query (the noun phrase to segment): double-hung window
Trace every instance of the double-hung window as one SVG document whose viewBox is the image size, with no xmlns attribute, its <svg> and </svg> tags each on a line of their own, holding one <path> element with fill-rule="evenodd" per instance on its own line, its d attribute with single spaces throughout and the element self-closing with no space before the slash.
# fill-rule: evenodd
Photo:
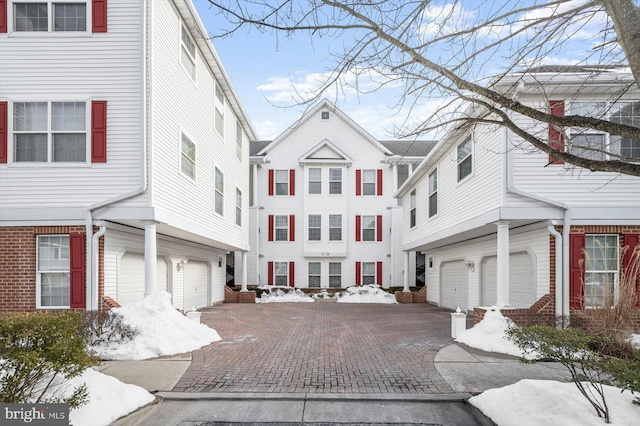
<svg viewBox="0 0 640 426">
<path fill-rule="evenodd" d="M 14 102 L 13 107 L 14 154 L 14 161 L 19 162 L 87 162 L 86 102 Z"/>
<path fill-rule="evenodd" d="M 342 288 L 342 263 L 338 262 L 329 262 L 329 287 L 338 288 Z"/>
<path fill-rule="evenodd" d="M 321 215 L 308 215 L 308 237 L 309 241 L 321 241 Z"/>
<path fill-rule="evenodd" d="M 335 195 L 342 194 L 342 168 L 329 168 L 329 194 Z"/>
<path fill-rule="evenodd" d="M 224 215 L 224 175 L 216 166 L 215 171 L 215 212 L 220 215 Z"/>
<path fill-rule="evenodd" d="M 612 306 L 616 301 L 619 277 L 619 246 L 618 235 L 599 235 L 585 235 L 585 303 L 587 307 L 593 307 Z"/>
<path fill-rule="evenodd" d="M 196 46 L 187 29 L 183 24 L 181 27 L 181 63 L 184 68 L 187 72 L 191 78 L 194 82 L 196 78 Z"/>
<path fill-rule="evenodd" d="M 363 195 L 376 195 L 376 170 L 362 170 L 362 191 Z"/>
<path fill-rule="evenodd" d="M 287 286 L 289 282 L 288 276 L 289 274 L 289 262 L 275 262 L 274 267 L 275 285 L 280 286 Z"/>
<path fill-rule="evenodd" d="M 242 161 L 242 157 L 243 137 L 243 133 L 241 124 L 239 120 L 236 123 L 236 158 L 241 161 Z"/>
<path fill-rule="evenodd" d="M 438 194 L 437 169 L 429 174 L 428 179 L 429 204 L 429 217 L 436 215 L 438 211 Z"/>
<path fill-rule="evenodd" d="M 183 133 L 181 135 L 181 172 L 188 177 L 193 180 L 195 180 L 196 174 L 196 147 L 194 143 L 189 139 L 190 138 Z"/>
<path fill-rule="evenodd" d="M 416 226 L 416 191 L 415 189 L 411 191 L 410 196 L 410 227 L 412 228 Z"/>
<path fill-rule="evenodd" d="M 362 262 L 362 284 L 364 285 L 375 284 L 376 262 Z"/>
<path fill-rule="evenodd" d="M 457 181 L 459 182 L 471 174 L 473 170 L 473 161 L 472 155 L 473 147 L 471 135 L 469 135 L 462 143 L 458 145 L 457 150 Z"/>
<path fill-rule="evenodd" d="M 242 226 L 242 193 L 237 187 L 236 189 L 236 225 L 241 226 Z"/>
<path fill-rule="evenodd" d="M 290 173 L 289 170 L 275 170 L 275 195 L 289 195 L 289 177 Z"/>
<path fill-rule="evenodd" d="M 289 215 L 275 215 L 275 241 L 289 241 Z"/>
<path fill-rule="evenodd" d="M 215 94 L 216 100 L 214 110 L 215 108 L 215 124 L 214 122 L 216 132 L 224 139 L 224 118 L 225 98 L 223 90 L 219 83 L 216 80 L 215 85 Z"/>
<path fill-rule="evenodd" d="M 19 32 L 82 32 L 86 31 L 87 19 L 87 10 L 86 1 L 66 2 L 59 2 L 44 1 L 40 2 L 13 2 L 14 22 L 14 31 Z"/>
<path fill-rule="evenodd" d="M 342 241 L 342 215 L 329 215 L 329 241 Z"/>
<path fill-rule="evenodd" d="M 321 287 L 321 262 L 308 262 L 308 286 L 310 287 L 317 288 Z"/>
<path fill-rule="evenodd" d="M 70 244 L 68 235 L 39 235 L 37 238 L 37 271 L 38 307 L 70 307 Z"/>
<path fill-rule="evenodd" d="M 623 159 L 640 159 L 640 140 L 611 135 L 591 129 L 573 128 L 570 131 L 570 152 L 575 155 L 594 160 L 605 160 L 623 157 Z M 640 127 L 640 102 L 622 101 L 617 103 L 601 102 L 570 102 L 570 114 L 604 119 L 617 123 Z"/>
<path fill-rule="evenodd" d="M 322 180 L 322 168 L 309 168 L 308 181 L 308 188 L 309 194 L 321 194 Z"/>
<path fill-rule="evenodd" d="M 376 216 L 372 215 L 370 216 L 366 215 L 362 217 L 362 241 L 376 241 Z"/>
</svg>

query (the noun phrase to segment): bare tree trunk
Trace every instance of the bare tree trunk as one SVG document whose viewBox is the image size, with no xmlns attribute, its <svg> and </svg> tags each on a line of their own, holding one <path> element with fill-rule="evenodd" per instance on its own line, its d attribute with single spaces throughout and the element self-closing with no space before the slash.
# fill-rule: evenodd
<svg viewBox="0 0 640 426">
<path fill-rule="evenodd" d="M 618 43 L 619 43 L 626 55 L 628 63 L 634 76 L 636 83 L 640 82 L 640 8 L 635 5 L 633 0 L 601 0 L 605 8 L 607 13 L 613 21 Z"/>
</svg>

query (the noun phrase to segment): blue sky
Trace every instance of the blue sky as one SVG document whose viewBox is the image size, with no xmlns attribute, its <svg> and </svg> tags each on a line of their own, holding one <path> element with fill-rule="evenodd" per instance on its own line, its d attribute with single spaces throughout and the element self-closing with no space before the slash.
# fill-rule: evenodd
<svg viewBox="0 0 640 426">
<path fill-rule="evenodd" d="M 299 34 L 292 38 L 279 34 L 270 33 L 262 34 L 254 28 L 250 29 L 245 28 L 226 38 L 214 38 L 213 43 L 260 139 L 267 140 L 273 139 L 293 124 L 305 111 L 304 106 L 298 106 L 292 98 L 294 85 L 298 90 L 311 89 L 332 66 L 331 50 L 341 52 L 343 40 L 334 38 L 310 38 L 305 34 Z M 329 93 L 325 96 L 377 139 L 397 139 L 393 128 L 402 125 L 407 116 L 412 120 L 428 117 L 445 102 L 439 97 L 422 97 L 419 105 L 412 109 L 399 107 L 391 108 L 402 91 L 396 86 L 366 94 L 344 93 Z M 571 45 L 565 44 L 563 48 L 544 58 L 546 64 L 572 64 L 586 57 L 589 46 L 597 44 L 595 29 L 600 24 L 597 20 L 571 35 Z M 227 21 L 205 0 L 193 0 L 205 26 L 210 34 L 220 34 L 223 28 L 228 28 Z M 489 63 L 483 66 L 484 71 L 490 74 L 493 66 Z M 479 5 L 478 0 L 466 0 L 465 5 Z M 424 139 L 437 138 L 437 134 L 426 134 Z M 443 0 L 439 3 L 446 9 L 448 0 Z M 461 17 L 467 12 L 459 11 Z"/>
</svg>

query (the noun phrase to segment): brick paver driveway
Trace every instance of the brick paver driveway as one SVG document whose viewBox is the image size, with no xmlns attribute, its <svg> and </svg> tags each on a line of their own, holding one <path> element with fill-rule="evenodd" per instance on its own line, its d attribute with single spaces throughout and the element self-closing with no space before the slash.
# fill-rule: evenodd
<svg viewBox="0 0 640 426">
<path fill-rule="evenodd" d="M 192 364 L 173 391 L 199 392 L 348 393 L 401 393 L 405 394 L 450 393 L 454 392 L 437 372 L 432 361 L 438 350 L 450 344 L 450 316 L 448 311 L 425 304 L 395 305 L 373 304 L 346 304 L 326 302 L 310 303 L 226 304 L 204 310 L 201 318 L 202 322 L 217 330 L 223 340 L 193 352 Z"/>
</svg>

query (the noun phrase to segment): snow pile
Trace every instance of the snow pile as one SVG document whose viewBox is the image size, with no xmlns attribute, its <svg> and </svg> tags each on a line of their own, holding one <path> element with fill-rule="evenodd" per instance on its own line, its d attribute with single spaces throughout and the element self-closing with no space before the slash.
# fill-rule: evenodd
<svg viewBox="0 0 640 426">
<path fill-rule="evenodd" d="M 106 426 L 121 417 L 128 414 L 141 407 L 154 401 L 155 397 L 143 388 L 138 386 L 124 383 L 113 377 L 103 374 L 92 369 L 87 369 L 84 373 L 65 382 L 61 390 L 64 396 L 68 396 L 72 393 L 74 388 L 86 384 L 89 393 L 88 398 L 88 403 L 69 412 L 69 423 L 78 426 Z"/>
<path fill-rule="evenodd" d="M 336 294 L 337 302 L 342 303 L 381 303 L 392 304 L 397 303 L 395 295 L 385 292 L 377 283 L 368 285 L 348 287 L 345 291 L 340 294 Z"/>
<path fill-rule="evenodd" d="M 455 340 L 468 346 L 489 352 L 499 353 L 523 357 L 523 352 L 512 342 L 506 339 L 505 331 L 515 325 L 510 319 L 503 316 L 499 310 L 495 309 L 488 309 L 485 314 L 483 320 L 473 327 L 458 334 Z"/>
<path fill-rule="evenodd" d="M 577 426 L 601 426 L 605 424 L 603 419 L 597 417 L 593 408 L 580 392 L 574 383 L 563 383 L 555 381 L 539 380 L 522 380 L 518 383 L 500 388 L 491 389 L 469 399 L 470 403 L 479 409 L 495 423 L 501 426 L 527 426 L 550 425 Z M 640 418 L 640 406 L 633 404 L 634 396 L 629 392 L 622 392 L 618 387 L 603 386 L 613 425 L 637 425 Z"/>
<path fill-rule="evenodd" d="M 323 289 L 318 293 L 314 294 L 312 297 L 315 299 L 330 299 L 334 296 L 325 289 Z"/>
<path fill-rule="evenodd" d="M 273 288 L 267 287 L 260 287 L 263 289 L 268 291 L 263 292 L 260 299 L 260 303 L 285 302 L 315 302 L 315 300 L 310 296 L 306 294 L 299 289 L 290 288 L 290 289 Z"/>
<path fill-rule="evenodd" d="M 640 350 L 640 334 L 631 334 L 630 338 L 628 340 L 633 347 Z"/>
<path fill-rule="evenodd" d="M 112 310 L 123 316 L 124 322 L 137 328 L 139 332 L 135 338 L 129 342 L 113 345 L 90 348 L 96 351 L 101 358 L 107 360 L 140 360 L 188 352 L 222 339 L 217 332 L 203 324 L 199 324 L 189 319 L 174 308 L 171 303 L 171 295 L 163 290 L 149 296 L 140 301 Z"/>
</svg>

